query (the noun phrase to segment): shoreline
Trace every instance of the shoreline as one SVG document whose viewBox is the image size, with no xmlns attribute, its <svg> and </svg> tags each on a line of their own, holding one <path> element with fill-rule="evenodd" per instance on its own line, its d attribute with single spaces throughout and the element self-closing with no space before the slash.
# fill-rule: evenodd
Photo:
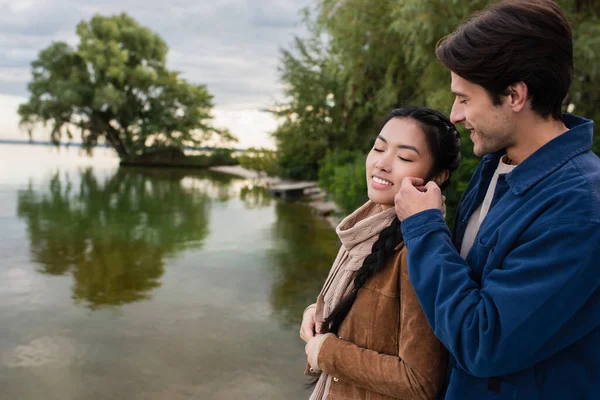
<svg viewBox="0 0 600 400">
<path fill-rule="evenodd" d="M 312 209 L 314 213 L 327 222 L 330 227 L 334 230 L 344 217 L 339 215 L 339 208 L 335 203 L 326 200 L 327 194 L 320 189 L 318 193 L 311 196 L 306 196 L 302 202 Z M 286 182 L 280 178 L 276 177 L 266 177 L 257 172 L 246 169 L 238 165 L 232 166 L 223 166 L 209 167 L 208 169 L 212 171 L 238 176 L 247 179 L 257 179 L 264 181 L 267 187 Z"/>
</svg>

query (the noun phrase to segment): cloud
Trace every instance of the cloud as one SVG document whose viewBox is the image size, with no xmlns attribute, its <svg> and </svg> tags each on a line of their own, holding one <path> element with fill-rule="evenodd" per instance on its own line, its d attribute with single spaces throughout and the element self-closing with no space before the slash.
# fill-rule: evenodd
<svg viewBox="0 0 600 400">
<path fill-rule="evenodd" d="M 261 147 L 274 148 L 273 143 L 265 133 L 274 131 L 276 127 L 276 122 L 270 114 L 256 110 L 249 109 L 247 110 L 221 110 L 217 109 L 213 113 L 215 117 L 215 125 L 220 126 L 225 126 L 237 135 L 240 141 L 236 146 L 241 148 L 254 147 Z"/>
<path fill-rule="evenodd" d="M 214 96 L 215 114 L 219 116 L 219 124 L 227 126 L 244 141 L 255 143 L 269 142 L 265 131 L 274 129 L 275 124 L 270 115 L 259 112 L 281 96 L 281 86 L 278 81 L 279 48 L 288 46 L 294 34 L 303 34 L 300 10 L 310 4 L 310 0 L 171 0 L 167 2 L 156 0 L 0 0 L 0 94 L 22 97 L 27 97 L 27 83 L 30 78 L 30 64 L 41 50 L 54 41 L 61 40 L 76 44 L 75 28 L 78 22 L 89 19 L 95 14 L 111 15 L 126 12 L 140 23 L 161 35 L 169 46 L 168 67 L 181 72 L 183 78 L 195 83 L 205 84 Z M 238 121 L 251 121 L 255 124 L 252 129 L 245 129 Z M 0 118 L 15 119 L 6 115 L 9 110 L 0 110 Z M 5 131 L 1 131 L 0 138 L 6 137 Z M 245 139 L 244 134 L 254 137 Z"/>
</svg>

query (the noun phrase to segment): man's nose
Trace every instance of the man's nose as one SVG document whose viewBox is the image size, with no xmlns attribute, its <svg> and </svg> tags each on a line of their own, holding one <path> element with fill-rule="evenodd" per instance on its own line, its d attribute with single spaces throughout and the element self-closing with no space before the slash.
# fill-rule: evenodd
<svg viewBox="0 0 600 400">
<path fill-rule="evenodd" d="M 450 115 L 450 119 L 453 124 L 455 124 L 463 122 L 465 118 L 462 106 L 455 101 L 454 105 L 453 103 L 452 109 Z"/>
</svg>

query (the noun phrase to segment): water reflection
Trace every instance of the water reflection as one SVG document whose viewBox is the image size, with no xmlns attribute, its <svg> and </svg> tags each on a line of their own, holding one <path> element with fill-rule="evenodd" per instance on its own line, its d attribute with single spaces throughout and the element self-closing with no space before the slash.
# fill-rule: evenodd
<svg viewBox="0 0 600 400">
<path fill-rule="evenodd" d="M 269 193 L 267 187 L 250 181 L 240 188 L 240 198 L 244 204 L 246 208 L 251 209 L 268 207 L 273 203 L 273 199 Z"/>
<path fill-rule="evenodd" d="M 186 184 L 184 172 L 175 170 L 123 169 L 101 183 L 94 175 L 91 169 L 86 169 L 77 178 L 56 174 L 50 181 L 47 193 L 41 194 L 30 185 L 28 189 L 18 192 L 18 216 L 26 221 L 30 243 L 32 260 L 38 264 L 40 272 L 53 275 L 72 274 L 74 281 L 72 299 L 92 309 L 123 304 L 148 298 L 154 288 L 160 286 L 160 279 L 163 274 L 165 258 L 189 247 L 201 247 L 208 233 L 208 209 L 211 197 L 201 190 L 203 179 L 196 179 Z M 208 189 L 216 192 L 217 198 L 226 199 L 230 179 L 209 179 L 212 184 Z"/>
<path fill-rule="evenodd" d="M 315 301 L 317 295 L 324 281 L 339 248 L 337 236 L 331 227 L 323 220 L 312 214 L 310 208 L 297 204 L 281 203 L 277 202 L 275 206 L 277 220 L 273 227 L 272 232 L 273 239 L 277 244 L 271 255 L 274 278 L 271 295 L 271 302 L 276 318 L 286 329 L 299 326 L 304 308 Z"/>
</svg>

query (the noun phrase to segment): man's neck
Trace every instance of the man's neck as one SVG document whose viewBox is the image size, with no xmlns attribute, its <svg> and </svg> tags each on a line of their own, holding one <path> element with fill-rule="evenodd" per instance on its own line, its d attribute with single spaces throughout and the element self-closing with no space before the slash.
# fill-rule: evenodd
<svg viewBox="0 0 600 400">
<path fill-rule="evenodd" d="M 524 122 L 515 133 L 516 141 L 514 145 L 506 148 L 508 158 L 510 161 L 511 165 L 518 165 L 546 144 L 567 131 L 568 129 L 561 120 L 556 120 L 550 119 L 546 120 L 538 118 L 531 118 L 531 120 Z"/>
</svg>

